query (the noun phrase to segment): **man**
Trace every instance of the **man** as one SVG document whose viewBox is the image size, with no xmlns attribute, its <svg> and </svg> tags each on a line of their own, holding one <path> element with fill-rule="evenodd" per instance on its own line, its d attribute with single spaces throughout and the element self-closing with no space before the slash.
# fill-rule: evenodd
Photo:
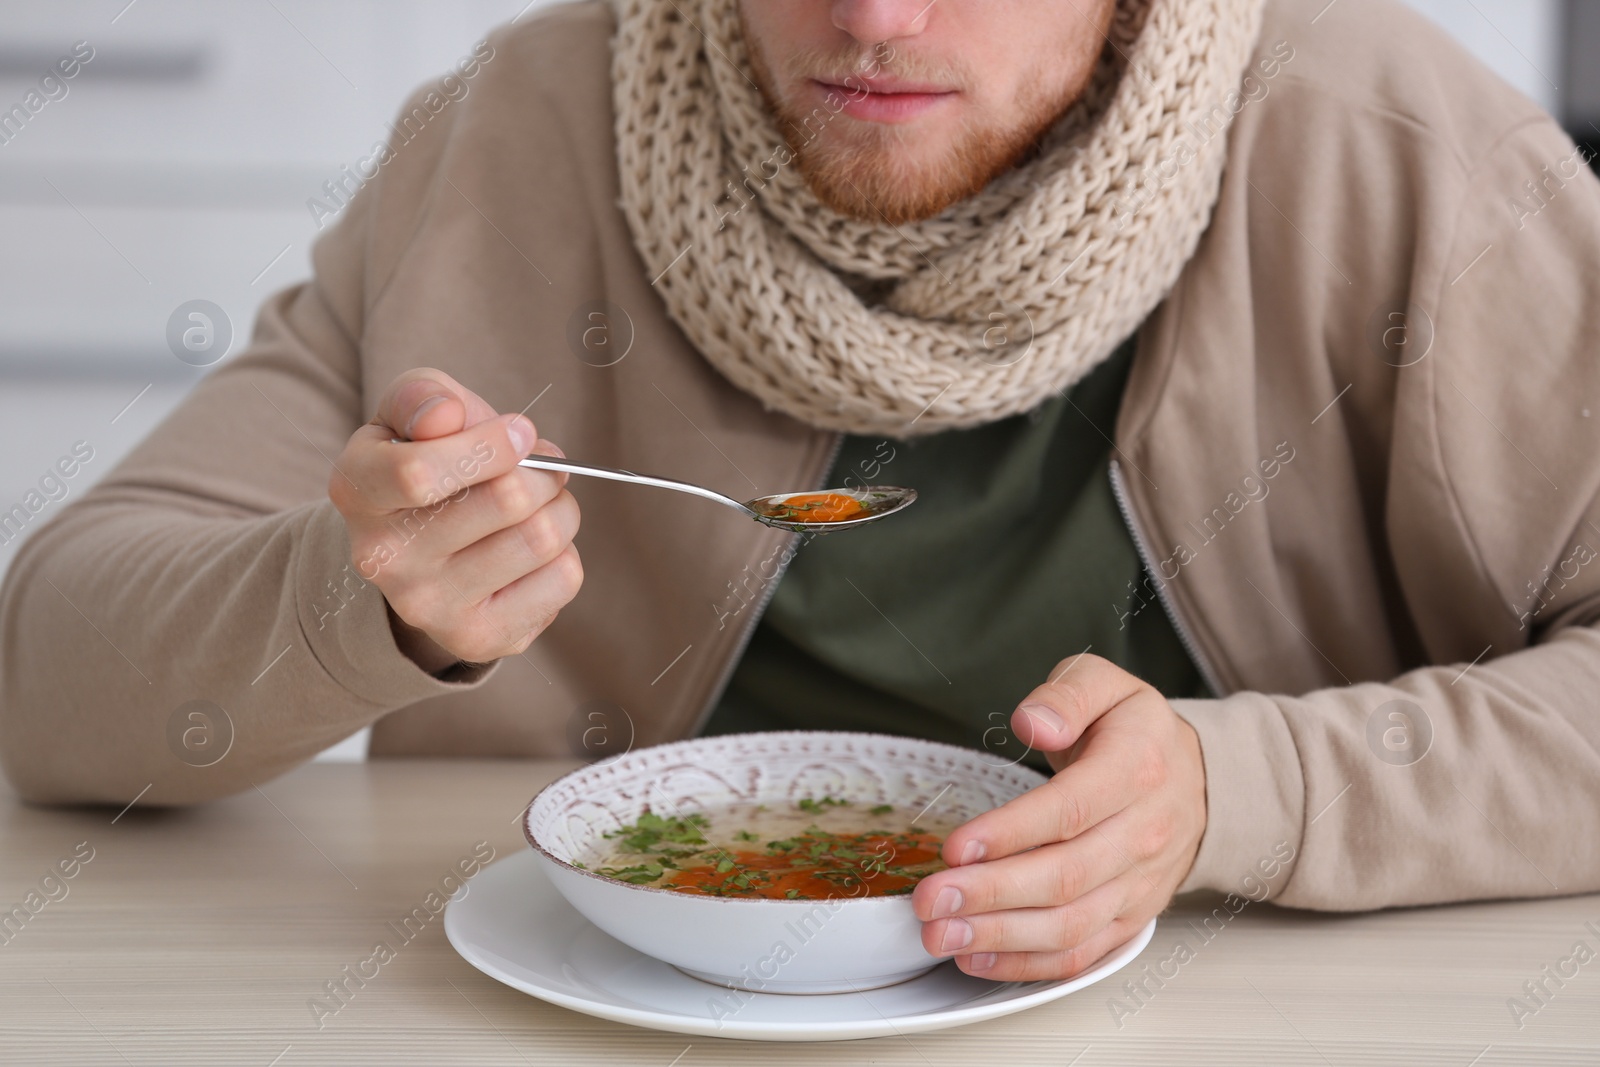
<svg viewBox="0 0 1600 1067">
<path fill-rule="evenodd" d="M 0 750 L 12 782 L 34 800 L 188 803 L 249 787 L 370 723 L 374 755 L 567 754 L 592 718 L 622 747 L 720 730 L 794 726 L 890 729 L 1049 761 L 1051 783 L 958 829 L 914 898 L 928 949 L 995 980 L 1078 973 L 1191 887 L 1336 910 L 1600 889 L 1600 566 L 1599 363 L 1590 357 L 1600 265 L 1600 194 L 1559 128 L 1415 17 L 1384 1 L 1020 0 L 627 0 L 556 7 L 494 36 L 471 88 L 393 149 L 315 253 L 316 277 L 264 307 L 253 347 L 213 374 L 116 472 L 23 548 L 4 588 Z M 806 544 L 654 491 L 518 469 L 518 456 L 562 452 L 590 462 L 659 472 L 743 495 L 874 481 L 918 487 L 919 504 L 885 523 Z M 234 731 L 225 757 L 198 768 L 168 741 L 195 700 Z"/>
</svg>

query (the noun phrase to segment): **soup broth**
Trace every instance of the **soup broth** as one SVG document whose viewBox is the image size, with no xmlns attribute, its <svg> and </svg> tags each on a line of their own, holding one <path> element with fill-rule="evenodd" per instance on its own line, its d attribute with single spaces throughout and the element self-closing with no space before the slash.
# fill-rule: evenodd
<svg viewBox="0 0 1600 1067">
<path fill-rule="evenodd" d="M 909 894 L 923 877 L 946 867 L 939 855 L 944 838 L 954 826 L 890 805 L 862 805 L 832 797 L 804 798 L 793 805 L 737 805 L 666 817 L 647 810 L 634 823 L 610 832 L 577 866 L 617 880 L 692 894 L 806 900 Z"/>
</svg>

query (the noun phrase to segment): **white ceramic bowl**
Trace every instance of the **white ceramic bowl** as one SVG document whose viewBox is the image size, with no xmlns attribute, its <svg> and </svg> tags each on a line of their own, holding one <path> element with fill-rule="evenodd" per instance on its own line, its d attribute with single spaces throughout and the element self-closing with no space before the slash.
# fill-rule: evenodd
<svg viewBox="0 0 1600 1067">
<path fill-rule="evenodd" d="M 886 803 L 915 812 L 932 804 L 938 817 L 961 822 L 1014 798 L 1046 780 L 1030 768 L 1001 762 L 997 755 L 928 741 L 873 734 L 826 732 L 776 732 L 701 738 L 637 750 L 581 768 L 549 785 L 532 800 L 524 816 L 524 830 L 545 874 L 581 915 L 617 940 L 703 980 L 758 993 L 826 993 L 875 988 L 912 978 L 939 962 L 924 950 L 909 896 L 865 897 L 823 901 L 704 896 L 617 881 L 574 866 L 607 832 L 635 821 L 647 808 L 666 817 L 737 803 L 791 804 L 804 797 L 838 796 L 866 806 Z"/>
</svg>

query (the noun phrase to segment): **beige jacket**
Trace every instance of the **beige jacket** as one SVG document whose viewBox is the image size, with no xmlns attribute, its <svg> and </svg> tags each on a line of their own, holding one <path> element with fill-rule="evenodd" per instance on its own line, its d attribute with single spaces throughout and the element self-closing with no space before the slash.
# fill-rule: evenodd
<svg viewBox="0 0 1600 1067">
<path fill-rule="evenodd" d="M 1417 17 L 1384 0 L 1300 1 L 1270 4 L 1255 80 L 1219 108 L 1235 111 L 1226 177 L 1210 230 L 1170 297 L 1144 328 L 1116 434 L 1120 492 L 1163 596 L 1222 699 L 1176 704 L 1201 735 L 1208 780 L 1209 825 L 1187 886 L 1244 892 L 1290 848 L 1298 860 L 1269 884 L 1281 903 L 1328 909 L 1600 889 L 1600 571 L 1600 362 L 1600 190 L 1555 124 Z M 583 508 L 584 591 L 527 653 L 486 669 L 429 677 L 396 650 L 380 592 L 354 575 L 342 521 L 325 498 L 330 463 L 394 375 L 421 364 L 445 368 L 501 410 L 529 409 L 541 432 L 584 459 L 658 472 L 748 495 L 816 485 L 828 466 L 834 437 L 767 413 L 716 375 L 671 325 L 635 253 L 619 208 L 611 130 L 607 6 L 594 0 L 553 9 L 498 34 L 467 95 L 435 109 L 419 93 L 405 138 L 315 249 L 315 277 L 265 305 L 250 349 L 225 363 L 105 481 L 28 540 L 9 571 L 0 606 L 0 759 L 17 790 L 37 801 L 187 802 L 247 789 L 370 723 L 373 755 L 566 755 L 601 707 L 636 746 L 690 735 L 709 712 L 777 579 L 784 538 L 710 508 L 679 507 L 672 525 L 653 521 L 656 494 L 593 481 L 574 487 Z M 211 767 L 186 765 L 169 739 L 175 713 L 191 699 L 215 702 L 233 724 L 231 749 Z M 583 346 L 600 301 L 609 303 L 613 366 Z"/>
</svg>

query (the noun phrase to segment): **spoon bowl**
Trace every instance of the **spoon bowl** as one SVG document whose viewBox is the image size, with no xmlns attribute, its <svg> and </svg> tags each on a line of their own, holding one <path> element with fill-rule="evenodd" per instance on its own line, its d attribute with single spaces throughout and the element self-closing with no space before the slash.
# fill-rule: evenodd
<svg viewBox="0 0 1600 1067">
<path fill-rule="evenodd" d="M 909 506 L 918 496 L 914 489 L 889 486 L 865 486 L 852 489 L 830 489 L 769 495 L 747 501 L 744 506 L 758 522 L 791 532 L 819 533 L 854 527 L 877 521 Z M 850 509 L 840 506 L 843 501 L 850 501 L 856 508 Z"/>
<path fill-rule="evenodd" d="M 889 486 L 812 490 L 769 495 L 742 502 L 718 492 L 682 481 L 596 465 L 575 460 L 537 455 L 519 460 L 521 466 L 652 486 L 695 495 L 727 506 L 762 524 L 792 532 L 819 533 L 865 525 L 882 519 L 903 510 L 916 500 L 917 494 L 913 489 Z"/>
</svg>

